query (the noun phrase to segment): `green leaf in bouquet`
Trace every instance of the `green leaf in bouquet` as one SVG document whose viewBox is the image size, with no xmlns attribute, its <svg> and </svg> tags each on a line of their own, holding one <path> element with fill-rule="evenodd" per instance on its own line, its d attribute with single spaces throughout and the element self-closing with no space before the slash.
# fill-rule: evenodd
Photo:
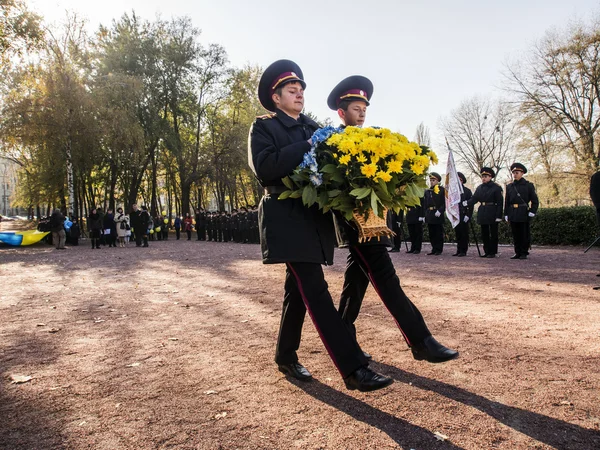
<svg viewBox="0 0 600 450">
<path fill-rule="evenodd" d="M 371 207 L 375 215 L 379 215 L 379 209 L 378 205 L 379 199 L 377 195 L 374 190 L 372 190 L 370 199 L 371 201 Z"/>
<path fill-rule="evenodd" d="M 290 196 L 293 192 L 292 190 L 287 190 L 279 194 L 278 198 L 279 200 L 283 200 L 289 198 Z"/>
<path fill-rule="evenodd" d="M 318 203 L 320 208 L 323 209 L 329 202 L 329 196 L 327 192 L 328 191 L 321 191 L 318 196 Z"/>
<path fill-rule="evenodd" d="M 299 189 L 292 192 L 289 197 L 292 198 L 299 198 L 303 196 L 303 190 L 301 189 Z"/>
<path fill-rule="evenodd" d="M 357 199 L 361 199 L 366 197 L 372 193 L 372 189 L 368 187 L 362 187 L 364 188 L 359 188 L 353 189 L 350 193 L 350 195 L 356 197 Z"/>
<path fill-rule="evenodd" d="M 283 184 L 289 189 L 292 190 L 294 189 L 294 184 L 288 175 L 282 179 Z"/>
<path fill-rule="evenodd" d="M 338 189 L 333 189 L 329 191 L 328 190 L 328 195 L 331 199 L 332 198 L 336 197 L 340 195 L 342 191 Z"/>
<path fill-rule="evenodd" d="M 343 174 L 338 170 L 334 171 L 336 172 L 331 173 L 331 180 L 336 182 L 339 183 L 344 183 L 346 180 Z"/>
<path fill-rule="evenodd" d="M 317 199 L 317 192 L 314 186 L 312 185 L 307 185 L 304 189 L 303 193 L 302 194 L 302 200 L 304 204 L 308 207 L 312 206 L 316 201 Z"/>
<path fill-rule="evenodd" d="M 321 168 L 320 171 L 320 172 L 325 173 L 335 173 L 337 170 L 337 166 L 333 164 L 327 164 Z"/>
</svg>

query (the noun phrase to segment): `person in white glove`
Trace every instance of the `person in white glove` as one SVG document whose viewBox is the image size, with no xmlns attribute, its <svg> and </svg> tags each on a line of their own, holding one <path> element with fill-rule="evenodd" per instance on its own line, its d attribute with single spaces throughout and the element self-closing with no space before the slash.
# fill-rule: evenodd
<svg viewBox="0 0 600 450">
<path fill-rule="evenodd" d="M 498 252 L 498 225 L 502 220 L 503 214 L 503 201 L 502 188 L 492 180 L 495 176 L 495 172 L 492 168 L 484 167 L 480 171 L 482 179 L 482 184 L 478 186 L 470 199 L 466 201 L 468 207 L 473 207 L 476 203 L 480 203 L 477 213 L 477 222 L 481 227 L 481 237 L 483 242 L 484 254 L 482 257 L 491 258 L 495 258 Z"/>
<path fill-rule="evenodd" d="M 522 164 L 517 162 L 512 164 L 510 168 L 513 178 L 513 182 L 508 184 L 506 189 L 505 206 L 505 213 L 507 220 L 510 224 L 513 237 L 515 254 L 510 259 L 527 259 L 529 254 L 529 249 L 531 244 L 530 235 L 530 221 L 537 213 L 539 202 L 534 185 L 522 176 L 527 173 L 527 168 Z"/>
<path fill-rule="evenodd" d="M 463 186 L 463 193 L 461 196 L 460 216 L 461 220 L 454 229 L 456 235 L 457 251 L 451 256 L 463 257 L 467 254 L 469 243 L 469 228 L 468 223 L 473 212 L 473 208 L 466 206 L 468 205 L 467 201 L 472 197 L 472 191 L 465 185 L 466 181 L 466 178 L 462 172 L 456 172 Z"/>
<path fill-rule="evenodd" d="M 445 219 L 444 215 L 445 209 L 445 188 L 439 185 L 442 178 L 437 172 L 430 173 L 430 188 L 425 193 L 424 201 L 425 221 L 427 223 L 432 249 L 428 255 L 441 255 L 443 250 L 444 240 L 444 225 Z"/>
</svg>

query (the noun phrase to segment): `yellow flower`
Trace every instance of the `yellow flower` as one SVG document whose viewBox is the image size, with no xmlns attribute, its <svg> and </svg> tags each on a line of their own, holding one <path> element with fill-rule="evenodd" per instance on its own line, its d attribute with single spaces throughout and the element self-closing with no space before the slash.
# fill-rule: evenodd
<svg viewBox="0 0 600 450">
<path fill-rule="evenodd" d="M 367 160 L 366 156 L 365 155 L 361 153 L 357 158 L 357 161 L 361 163 L 365 163 Z"/>
<path fill-rule="evenodd" d="M 377 172 L 377 165 L 375 164 L 363 164 L 361 167 L 361 173 L 369 178 L 373 178 Z"/>
<path fill-rule="evenodd" d="M 439 185 L 435 185 L 433 189 L 433 191 L 435 194 L 439 194 L 440 190 Z"/>
<path fill-rule="evenodd" d="M 351 160 L 351 156 L 347 154 L 339 158 L 339 163 L 343 165 L 347 165 L 350 161 Z"/>
<path fill-rule="evenodd" d="M 388 162 L 388 171 L 391 173 L 398 173 L 402 172 L 402 161 L 395 160 Z"/>
<path fill-rule="evenodd" d="M 380 179 L 384 181 L 384 182 L 388 182 L 392 179 L 392 175 L 390 173 L 379 170 L 376 175 L 376 179 Z"/>
<path fill-rule="evenodd" d="M 421 175 L 425 172 L 425 168 L 418 162 L 413 162 L 410 167 L 413 172 L 417 175 Z"/>
</svg>

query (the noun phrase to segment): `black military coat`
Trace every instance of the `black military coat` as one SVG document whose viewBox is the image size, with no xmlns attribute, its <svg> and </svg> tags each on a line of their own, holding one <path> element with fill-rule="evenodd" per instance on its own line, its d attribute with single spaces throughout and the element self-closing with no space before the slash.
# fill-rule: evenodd
<svg viewBox="0 0 600 450">
<path fill-rule="evenodd" d="M 332 264 L 335 241 L 335 235 L 331 213 L 324 214 L 316 205 L 310 208 L 304 206 L 301 199 L 291 199 L 279 200 L 276 193 L 264 195 L 261 200 L 258 213 L 263 263 L 301 262 L 327 264 Z M 249 144 L 249 162 L 262 186 L 283 188 L 282 178 L 290 174 L 302 161 L 304 154 L 311 149 L 308 140 L 319 127 L 317 123 L 306 116 L 301 114 L 297 121 L 279 110 L 275 114 L 259 118 L 255 121 L 250 131 Z"/>
<path fill-rule="evenodd" d="M 463 206 L 462 201 L 468 201 L 472 196 L 472 191 L 467 187 L 463 185 L 463 194 L 461 194 L 461 201 L 459 211 L 460 209 L 460 220 L 463 221 L 465 216 L 471 218 L 473 213 L 473 205 L 467 206 Z"/>
<path fill-rule="evenodd" d="M 468 199 L 468 206 L 473 207 L 477 202 L 481 203 L 478 209 L 477 218 L 477 224 L 489 225 L 492 224 L 497 220 L 502 218 L 503 202 L 502 188 L 497 184 L 491 181 L 484 183 L 477 187 L 473 195 L 469 201 Z"/>
<path fill-rule="evenodd" d="M 428 224 L 444 224 L 445 216 L 445 188 L 439 185 L 439 191 L 436 195 L 432 188 L 425 191 L 424 202 L 425 222 Z M 437 210 L 441 213 L 439 217 L 434 216 Z"/>
<path fill-rule="evenodd" d="M 423 196 L 420 200 L 420 205 L 412 207 L 408 207 L 406 213 L 406 223 L 410 225 L 418 224 L 420 222 L 419 219 L 421 217 L 425 217 L 424 212 L 424 199 Z"/>
<path fill-rule="evenodd" d="M 505 207 L 504 212 L 510 222 L 529 222 L 528 212 L 536 214 L 539 206 L 539 201 L 533 183 L 529 182 L 524 178 L 516 180 L 506 186 Z"/>
</svg>

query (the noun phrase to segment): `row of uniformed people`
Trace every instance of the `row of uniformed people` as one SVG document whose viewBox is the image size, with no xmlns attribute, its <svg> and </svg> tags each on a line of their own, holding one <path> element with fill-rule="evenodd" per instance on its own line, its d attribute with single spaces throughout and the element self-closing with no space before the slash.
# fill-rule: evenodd
<svg viewBox="0 0 600 450">
<path fill-rule="evenodd" d="M 197 211 L 195 217 L 195 227 L 197 236 L 197 240 L 205 240 L 219 242 L 258 243 L 259 239 L 258 216 L 258 210 L 257 206 L 250 206 L 249 208 L 241 207 L 239 211 L 234 208 L 231 213 L 222 211 L 218 212 L 208 212 L 201 208 Z"/>
<path fill-rule="evenodd" d="M 496 171 L 488 167 L 481 168 L 482 184 L 478 186 L 474 193 L 465 185 L 466 179 L 462 173 L 458 172 L 464 192 L 461 196 L 460 211 L 460 222 L 454 229 L 456 234 L 457 250 L 453 256 L 466 257 L 469 243 L 469 225 L 475 204 L 479 204 L 477 215 L 477 222 L 480 226 L 484 252 L 482 257 L 495 258 L 498 252 L 498 225 L 503 219 L 510 223 L 511 231 L 513 236 L 515 253 L 510 259 L 528 259 L 530 244 L 530 221 L 537 213 L 539 202 L 534 185 L 522 176 L 528 172 L 522 163 L 513 163 L 510 168 L 513 175 L 513 181 L 507 185 L 506 197 L 501 188 L 494 180 Z M 445 211 L 445 188 L 439 185 L 442 177 L 433 171 L 430 176 L 431 188 L 426 191 L 419 206 L 409 207 L 405 215 L 411 246 L 407 253 L 417 254 L 421 252 L 423 237 L 423 224 L 427 224 L 432 248 L 428 255 L 441 255 L 443 250 Z M 400 240 L 398 235 L 392 251 L 399 251 Z M 401 217 L 395 216 L 394 222 L 401 222 Z"/>
</svg>

